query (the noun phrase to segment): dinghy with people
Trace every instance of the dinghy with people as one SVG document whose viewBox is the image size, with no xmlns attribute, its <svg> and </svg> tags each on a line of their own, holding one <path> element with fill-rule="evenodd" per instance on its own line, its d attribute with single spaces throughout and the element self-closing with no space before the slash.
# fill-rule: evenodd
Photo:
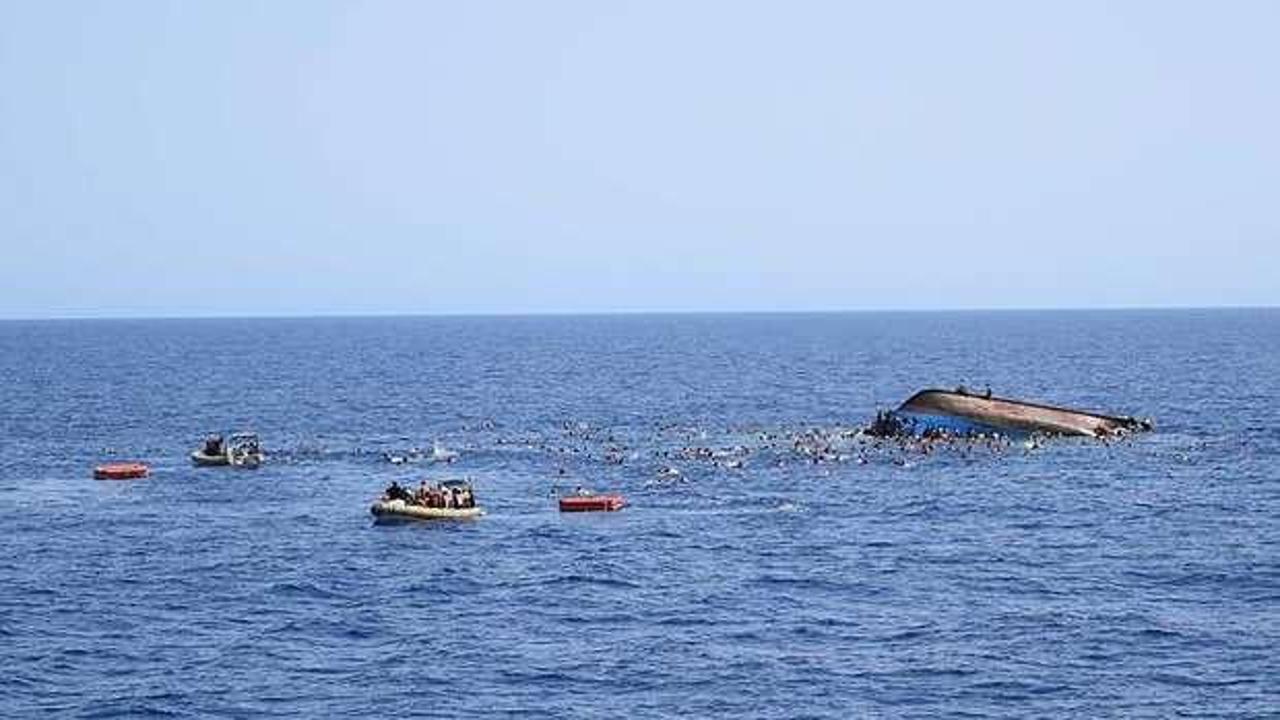
<svg viewBox="0 0 1280 720">
<path fill-rule="evenodd" d="M 394 480 L 370 509 L 378 524 L 417 520 L 463 520 L 474 519 L 484 515 L 484 510 L 476 504 L 474 490 L 468 480 L 449 480 L 429 485 L 424 479 L 417 489 L 408 489 Z"/>
<path fill-rule="evenodd" d="M 199 467 L 224 466 L 229 464 L 224 437 L 220 434 L 209 434 L 199 448 L 190 454 L 193 464 Z"/>
<path fill-rule="evenodd" d="M 228 466 L 253 469 L 259 467 L 265 458 L 258 436 L 254 433 L 244 432 L 232 434 L 226 441 L 221 434 L 212 434 L 207 437 L 201 447 L 192 452 L 190 456 L 194 465 L 201 467 Z"/>
</svg>

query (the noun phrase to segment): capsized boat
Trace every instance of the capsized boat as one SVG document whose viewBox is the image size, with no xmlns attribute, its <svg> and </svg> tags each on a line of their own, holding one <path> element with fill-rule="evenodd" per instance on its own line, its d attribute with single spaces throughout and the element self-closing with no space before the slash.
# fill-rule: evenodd
<svg viewBox="0 0 1280 720">
<path fill-rule="evenodd" d="M 625 499 L 621 494 L 613 493 L 609 494 L 579 494 L 560 497 L 558 503 L 560 512 L 584 512 L 601 511 L 608 512 L 620 510 L 626 505 Z"/>
<path fill-rule="evenodd" d="M 1044 434 L 1104 438 L 1153 429 L 1151 421 L 1128 416 L 1116 416 L 994 396 L 989 393 L 975 394 L 962 387 L 955 390 L 928 389 L 918 392 L 893 411 L 881 413 L 868 431 L 872 435 L 926 434 L 935 433 L 962 435 L 989 433 Z"/>
</svg>

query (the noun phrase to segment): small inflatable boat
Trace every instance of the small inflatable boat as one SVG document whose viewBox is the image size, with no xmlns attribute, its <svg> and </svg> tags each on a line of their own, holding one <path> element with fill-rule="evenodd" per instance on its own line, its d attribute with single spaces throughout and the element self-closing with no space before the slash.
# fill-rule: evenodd
<svg viewBox="0 0 1280 720">
<path fill-rule="evenodd" d="M 370 509 L 377 523 L 385 523 L 410 520 L 463 520 L 474 519 L 484 515 L 483 509 L 478 507 L 462 508 L 437 508 L 408 503 L 400 498 L 395 500 L 379 500 L 372 505 Z"/>
<path fill-rule="evenodd" d="M 101 480 L 121 480 L 143 478 L 149 476 L 149 466 L 139 462 L 125 462 L 123 463 L 110 463 L 97 466 L 94 470 L 94 478 Z"/>
<path fill-rule="evenodd" d="M 193 465 L 200 467 L 205 467 L 226 466 L 231 463 L 225 454 L 213 455 L 208 454 L 202 450 L 195 450 L 190 455 Z"/>
<path fill-rule="evenodd" d="M 559 502 L 559 511 L 564 512 L 616 511 L 622 509 L 626 504 L 622 494 L 609 494 L 593 495 L 579 495 L 560 497 Z"/>
<path fill-rule="evenodd" d="M 194 465 L 198 467 L 225 466 L 229 464 L 229 460 L 225 441 L 221 434 L 209 434 L 198 449 L 190 453 L 190 457 Z"/>
<path fill-rule="evenodd" d="M 235 433 L 226 440 L 219 434 L 213 434 L 207 437 L 202 446 L 190 454 L 193 464 L 198 467 L 230 466 L 253 469 L 261 465 L 265 457 L 258 436 L 253 433 Z"/>
</svg>

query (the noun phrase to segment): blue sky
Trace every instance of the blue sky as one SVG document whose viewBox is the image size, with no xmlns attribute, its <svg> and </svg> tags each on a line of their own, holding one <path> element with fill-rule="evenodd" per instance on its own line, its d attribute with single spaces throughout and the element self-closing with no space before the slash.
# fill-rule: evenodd
<svg viewBox="0 0 1280 720">
<path fill-rule="evenodd" d="M 637 2 L 55 2 L 0 2 L 0 317 L 245 315 L 1021 307 L 1276 305 L 1280 299 L 1280 4 L 1143 2 Z"/>
</svg>

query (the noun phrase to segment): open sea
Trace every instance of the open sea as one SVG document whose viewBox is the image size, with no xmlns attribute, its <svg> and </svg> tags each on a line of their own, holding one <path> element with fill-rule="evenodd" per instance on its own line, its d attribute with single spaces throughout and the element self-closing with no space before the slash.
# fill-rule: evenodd
<svg viewBox="0 0 1280 720">
<path fill-rule="evenodd" d="M 550 717 L 564 718 L 1139 717 L 1274 717 L 1280 714 L 1280 310 L 1125 311 L 0 322 L 0 717 Z M 1156 432 L 1113 443 L 1061 439 L 1041 446 L 972 444 L 926 453 L 858 439 L 853 431 L 920 388 L 963 383 L 1003 395 L 1155 419 Z M 488 516 L 471 523 L 374 526 L 368 506 L 388 482 L 470 476 Z M 259 471 L 193 468 L 187 456 L 208 431 L 258 431 L 269 456 Z M 581 486 L 626 493 L 631 506 L 619 513 L 558 514 L 553 492 Z M 151 478 L 122 482 L 92 480 L 96 463 L 135 459 L 152 464 Z M 459 453 L 456 463 L 429 463 L 433 445 Z M 424 448 L 420 462 L 388 462 Z"/>
</svg>

